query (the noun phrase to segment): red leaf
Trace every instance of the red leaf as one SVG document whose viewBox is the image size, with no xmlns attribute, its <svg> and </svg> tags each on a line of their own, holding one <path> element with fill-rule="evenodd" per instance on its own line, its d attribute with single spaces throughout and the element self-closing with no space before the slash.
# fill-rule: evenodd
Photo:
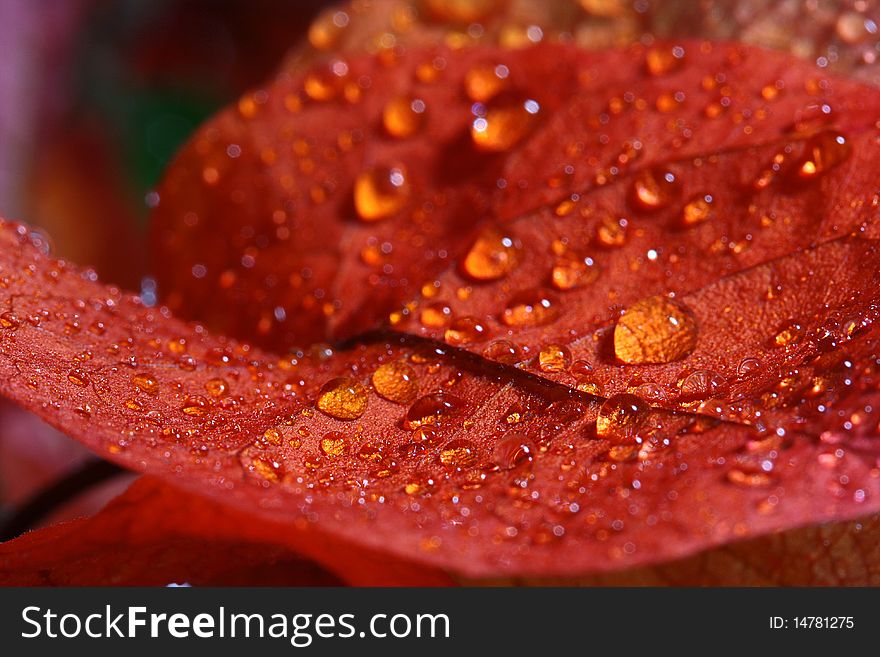
<svg viewBox="0 0 880 657">
<path fill-rule="evenodd" d="M 487 50 L 442 53 L 450 86 L 415 87 L 431 112 L 421 133 L 397 144 L 378 135 L 376 122 L 387 101 L 411 90 L 413 71 L 439 54 L 409 51 L 385 69 L 381 57 L 348 60 L 347 76 L 372 83 L 355 105 L 338 100 L 302 104 L 293 123 L 280 118 L 309 77 L 284 77 L 205 128 L 172 170 L 162 190 L 160 238 L 173 259 L 165 284 L 175 281 L 171 301 L 212 322 L 272 346 L 371 328 L 386 309 L 418 289 L 423 294 L 396 316 L 395 331 L 363 334 L 344 350 L 318 346 L 280 358 L 173 319 L 40 252 L 21 227 L 5 225 L 1 261 L 6 309 L 0 341 L 0 390 L 110 458 L 305 533 L 296 546 L 323 563 L 363 572 L 354 555 L 362 549 L 472 577 L 578 575 L 660 563 L 726 543 L 803 525 L 860 517 L 880 510 L 877 452 L 877 286 L 880 267 L 874 204 L 878 91 L 828 76 L 778 54 L 724 45 L 686 44 L 659 68 L 645 62 L 672 50 L 587 54 L 559 46 L 514 54 Z M 536 125 L 504 154 L 476 161 L 466 130 L 474 118 L 456 90 L 470 69 L 500 59 L 529 94 L 551 79 Z M 359 174 L 394 154 L 413 186 L 402 204 L 379 222 L 355 222 L 345 210 Z M 363 129 L 363 141 L 341 157 L 338 135 Z M 362 248 L 388 243 L 385 264 L 361 259 Z M 578 64 L 578 84 L 565 87 L 561 62 Z M 437 168 L 447 164 L 468 174 L 456 185 Z M 316 182 L 332 185 L 325 200 L 309 191 Z"/>
</svg>

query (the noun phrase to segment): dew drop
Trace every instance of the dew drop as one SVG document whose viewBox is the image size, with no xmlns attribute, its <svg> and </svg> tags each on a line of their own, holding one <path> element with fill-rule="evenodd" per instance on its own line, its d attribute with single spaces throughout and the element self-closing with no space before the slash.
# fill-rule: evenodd
<svg viewBox="0 0 880 657">
<path fill-rule="evenodd" d="M 414 370 L 404 362 L 397 361 L 382 365 L 373 372 L 371 380 L 377 394 L 390 401 L 398 403 L 409 403 L 418 395 L 419 387 Z"/>
<path fill-rule="evenodd" d="M 444 340 L 448 343 L 454 345 L 462 345 L 469 344 L 483 340 L 488 337 L 488 332 L 484 324 L 475 318 L 466 316 L 455 320 L 444 332 Z"/>
<path fill-rule="evenodd" d="M 559 312 L 559 305 L 554 296 L 547 292 L 540 290 L 528 290 L 514 295 L 507 304 L 501 315 L 501 321 L 508 326 L 537 326 L 549 324 L 557 319 Z"/>
<path fill-rule="evenodd" d="M 214 378 L 207 381 L 204 386 L 209 395 L 216 398 L 222 397 L 228 393 L 229 389 L 228 383 L 225 379 L 219 378 Z"/>
<path fill-rule="evenodd" d="M 333 458 L 343 455 L 347 449 L 347 442 L 343 433 L 332 431 L 325 434 L 322 438 L 320 444 L 320 449 L 323 455 Z"/>
<path fill-rule="evenodd" d="M 411 137 L 421 129 L 425 121 L 425 104 L 422 100 L 413 98 L 409 96 L 400 96 L 389 101 L 384 107 L 382 117 L 383 125 L 386 131 L 390 136 L 400 139 Z"/>
<path fill-rule="evenodd" d="M 327 381 L 320 389 L 317 402 L 318 409 L 328 415 L 337 419 L 348 420 L 359 418 L 365 411 L 368 401 L 367 392 L 363 385 L 348 377 L 339 377 Z"/>
<path fill-rule="evenodd" d="M 551 272 L 551 282 L 554 288 L 562 291 L 566 291 L 582 287 L 592 283 L 599 277 L 599 270 L 594 261 L 591 257 L 579 257 L 572 254 L 565 254 L 557 259 Z"/>
<path fill-rule="evenodd" d="M 726 392 L 728 388 L 727 380 L 719 373 L 708 370 L 697 370 L 685 377 L 682 382 L 680 388 L 681 393 L 680 401 L 684 402 L 708 399 L 720 396 Z"/>
<path fill-rule="evenodd" d="M 507 67 L 488 64 L 481 64 L 470 69 L 466 74 L 464 80 L 465 93 L 471 101 L 485 103 L 492 99 L 509 85 L 509 72 Z"/>
<path fill-rule="evenodd" d="M 445 420 L 460 413 L 464 408 L 464 401 L 447 393 L 439 392 L 420 397 L 409 408 L 404 420 L 404 427 L 408 429 L 416 429 L 426 425 L 440 425 Z"/>
<path fill-rule="evenodd" d="M 643 426 L 650 411 L 649 405 L 643 399 L 631 394 L 625 393 L 612 396 L 603 403 L 599 410 L 596 422 L 596 428 L 597 436 L 610 441 L 615 444 L 634 444 L 639 442 L 638 433 Z"/>
<path fill-rule="evenodd" d="M 137 388 L 146 393 L 151 394 L 156 394 L 159 389 L 159 384 L 155 377 L 149 374 L 141 373 L 132 377 L 132 381 Z"/>
<path fill-rule="evenodd" d="M 512 470 L 532 461 L 536 453 L 536 448 L 533 442 L 527 438 L 521 435 L 510 435 L 499 442 L 493 450 L 493 462 L 500 470 Z"/>
<path fill-rule="evenodd" d="M 607 214 L 602 216 L 596 228 L 596 239 L 597 243 L 606 248 L 618 248 L 626 244 L 628 223 L 626 219 L 618 218 Z"/>
<path fill-rule="evenodd" d="M 447 326 L 451 323 L 452 317 L 452 309 L 447 303 L 441 302 L 435 302 L 424 307 L 420 312 L 419 319 L 422 325 L 429 328 L 442 328 Z"/>
<path fill-rule="evenodd" d="M 354 203 L 357 214 L 364 221 L 370 222 L 380 220 L 388 217 L 402 208 L 405 203 L 409 193 L 409 188 L 404 170 L 398 167 L 379 167 L 362 172 L 357 178 L 354 185 Z"/>
<path fill-rule="evenodd" d="M 472 123 L 471 130 L 471 137 L 477 149 L 486 152 L 503 152 L 509 150 L 527 136 L 536 125 L 539 111 L 539 104 L 533 100 L 500 104 L 491 104 L 486 108 L 485 115 L 477 117 Z"/>
<path fill-rule="evenodd" d="M 677 71 L 683 65 L 685 52 L 683 48 L 679 46 L 671 47 L 665 45 L 650 48 L 647 52 L 645 63 L 647 71 L 651 76 L 662 76 Z"/>
<path fill-rule="evenodd" d="M 692 352 L 696 345 L 698 332 L 696 322 L 690 310 L 681 304 L 663 296 L 654 296 L 642 300 L 629 307 L 617 322 L 614 333 L 614 346 L 616 358 L 625 363 L 634 364 L 654 363 L 659 364 L 666 363 L 684 358 Z"/>
<path fill-rule="evenodd" d="M 0 327 L 7 329 L 11 329 L 18 328 L 21 323 L 17 316 L 12 313 L 7 311 L 0 314 Z"/>
<path fill-rule="evenodd" d="M 785 347 L 796 344 L 803 338 L 803 328 L 796 320 L 789 320 L 780 326 L 773 338 L 773 345 L 777 347 Z"/>
<path fill-rule="evenodd" d="M 327 51 L 335 47 L 339 41 L 342 34 L 349 23 L 349 16 L 344 12 L 332 9 L 323 12 L 313 21 L 308 30 L 308 39 L 311 45 L 318 50 Z"/>
<path fill-rule="evenodd" d="M 691 199 L 683 208 L 681 220 L 684 227 L 691 227 L 703 223 L 711 218 L 713 213 L 713 196 L 706 194 L 700 194 Z"/>
<path fill-rule="evenodd" d="M 464 439 L 455 439 L 444 445 L 440 452 L 439 459 L 442 464 L 446 466 L 461 469 L 474 465 L 477 459 L 476 448 L 472 442 Z"/>
<path fill-rule="evenodd" d="M 842 134 L 829 130 L 825 130 L 818 133 L 809 139 L 806 144 L 804 156 L 798 165 L 796 171 L 798 178 L 805 180 L 811 180 L 820 176 L 849 157 L 851 150 L 851 144 Z"/>
<path fill-rule="evenodd" d="M 483 350 L 482 355 L 491 360 L 506 364 L 512 364 L 520 361 L 520 350 L 514 343 L 508 340 L 501 339 L 493 341 Z"/>
<path fill-rule="evenodd" d="M 187 415 L 196 417 L 204 415 L 209 410 L 209 404 L 206 398 L 200 395 L 198 396 L 187 397 L 182 408 L 183 413 Z"/>
<path fill-rule="evenodd" d="M 472 245 L 462 262 L 463 271 L 469 277 L 477 281 L 488 281 L 500 279 L 513 270 L 518 264 L 520 247 L 514 239 L 506 235 L 498 227 L 490 226 L 483 229 Z"/>
<path fill-rule="evenodd" d="M 538 364 L 541 371 L 548 373 L 556 373 L 565 371 L 569 366 L 571 359 L 571 355 L 569 351 L 565 346 L 557 344 L 550 344 L 542 346 L 538 356 Z"/>
<path fill-rule="evenodd" d="M 78 386 L 85 386 L 89 383 L 89 379 L 87 375 L 83 372 L 79 370 L 71 370 L 68 374 L 68 380 L 72 383 Z"/>
<path fill-rule="evenodd" d="M 679 184 L 674 174 L 668 171 L 657 169 L 646 169 L 637 175 L 633 181 L 630 192 L 630 198 L 632 203 L 636 208 L 646 212 L 652 212 L 660 210 L 671 204 L 676 198 L 678 194 Z"/>
<path fill-rule="evenodd" d="M 739 364 L 737 370 L 737 376 L 744 377 L 760 369 L 761 365 L 762 365 L 760 360 L 752 357 L 745 357 Z"/>
</svg>

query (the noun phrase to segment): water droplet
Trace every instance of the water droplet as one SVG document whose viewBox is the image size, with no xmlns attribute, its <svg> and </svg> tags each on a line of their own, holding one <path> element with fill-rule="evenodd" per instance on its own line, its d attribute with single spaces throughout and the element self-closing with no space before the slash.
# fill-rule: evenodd
<svg viewBox="0 0 880 657">
<path fill-rule="evenodd" d="M 340 60 L 335 60 L 326 65 L 312 70 L 305 78 L 303 88 L 307 96 L 314 101 L 323 102 L 334 99 L 344 87 L 348 72 L 348 65 Z"/>
<path fill-rule="evenodd" d="M 462 262 L 462 267 L 465 274 L 476 281 L 488 281 L 500 279 L 505 276 L 517 266 L 519 259 L 519 244 L 512 238 L 506 235 L 498 227 L 490 226 L 481 231 Z"/>
<path fill-rule="evenodd" d="M 679 46 L 671 47 L 664 45 L 650 48 L 647 52 L 645 62 L 648 73 L 653 76 L 659 76 L 668 74 L 676 71 L 680 69 L 684 63 L 685 50 Z"/>
<path fill-rule="evenodd" d="M 737 376 L 744 377 L 760 369 L 761 365 L 761 361 L 755 358 L 749 357 L 745 357 L 740 363 L 737 369 Z"/>
<path fill-rule="evenodd" d="M 539 353 L 538 360 L 539 367 L 543 372 L 552 373 L 565 371 L 568 367 L 571 359 L 571 355 L 569 351 L 565 346 L 557 344 L 549 344 L 542 347 Z"/>
<path fill-rule="evenodd" d="M 638 209 L 648 212 L 658 211 L 668 206 L 676 199 L 679 189 L 679 184 L 675 175 L 668 171 L 657 169 L 646 169 L 638 174 L 633 181 L 630 193 L 631 202 Z"/>
<path fill-rule="evenodd" d="M 156 394 L 159 388 L 159 384 L 155 377 L 149 374 L 141 373 L 132 377 L 132 381 L 137 388 L 146 393 L 151 394 Z"/>
<path fill-rule="evenodd" d="M 488 152 L 503 152 L 509 150 L 529 134 L 536 124 L 540 107 L 533 99 L 524 101 L 490 105 L 485 109 L 485 114 L 473 120 L 471 130 L 471 137 L 477 149 Z"/>
<path fill-rule="evenodd" d="M 551 282 L 554 288 L 565 291 L 585 286 L 594 282 L 598 278 L 599 270 L 591 256 L 582 257 L 567 253 L 557 259 L 551 272 Z"/>
<path fill-rule="evenodd" d="M 401 96 L 389 101 L 383 109 L 383 125 L 387 133 L 393 137 L 401 139 L 411 137 L 421 129 L 425 121 L 425 105 L 424 101 L 407 96 Z"/>
<path fill-rule="evenodd" d="M 849 157 L 851 150 L 851 144 L 843 135 L 835 131 L 827 130 L 818 133 L 810 138 L 806 143 L 804 156 L 796 168 L 797 177 L 803 180 L 811 180 L 820 176 Z"/>
<path fill-rule="evenodd" d="M 666 363 L 683 358 L 690 354 L 696 346 L 697 338 L 697 326 L 692 313 L 683 305 L 664 296 L 653 296 L 638 302 L 628 308 L 618 321 L 614 333 L 614 344 L 615 354 L 620 361 L 631 364 L 658 363 Z"/>
<path fill-rule="evenodd" d="M 625 393 L 613 396 L 604 402 L 600 408 L 596 422 L 596 428 L 597 436 L 617 444 L 632 444 L 640 442 L 638 432 L 643 426 L 651 408 L 644 400 L 634 395 Z"/>
<path fill-rule="evenodd" d="M 493 462 L 500 470 L 511 470 L 532 461 L 536 453 L 536 448 L 533 442 L 526 437 L 518 434 L 514 434 L 506 437 L 497 444 L 493 450 Z"/>
<path fill-rule="evenodd" d="M 377 393 L 387 400 L 398 403 L 409 403 L 417 396 L 419 388 L 415 373 L 411 367 L 403 362 L 397 361 L 384 364 L 375 370 L 372 376 L 372 383 Z"/>
<path fill-rule="evenodd" d="M 409 193 L 409 188 L 404 170 L 398 167 L 379 167 L 362 172 L 357 178 L 354 185 L 354 203 L 357 214 L 364 221 L 377 221 L 388 217 L 403 208 Z"/>
<path fill-rule="evenodd" d="M 449 328 L 444 332 L 444 339 L 447 343 L 455 345 L 462 345 L 477 342 L 486 339 L 488 336 L 487 330 L 483 323 L 472 317 L 461 317 L 453 322 Z"/>
<path fill-rule="evenodd" d="M 509 70 L 503 65 L 482 64 L 474 67 L 467 72 L 464 79 L 465 92 L 470 100 L 481 103 L 485 103 L 492 99 L 509 85 Z"/>
<path fill-rule="evenodd" d="M 694 226 L 702 223 L 710 219 L 713 213 L 712 202 L 713 204 L 713 196 L 706 194 L 700 194 L 690 200 L 684 207 L 682 213 L 682 222 L 683 226 L 688 227 Z"/>
<path fill-rule="evenodd" d="M 748 471 L 738 468 L 734 468 L 727 472 L 726 477 L 729 482 L 742 487 L 751 488 L 763 488 L 771 486 L 774 482 L 773 476 L 767 473 L 759 471 Z"/>
<path fill-rule="evenodd" d="M 137 412 L 141 412 L 144 410 L 144 406 L 141 403 L 134 399 L 129 399 L 125 402 L 125 406 L 130 410 Z"/>
<path fill-rule="evenodd" d="M 460 413 L 464 408 L 464 401 L 447 393 L 438 392 L 418 398 L 409 408 L 404 420 L 404 427 L 408 429 L 415 429 L 427 425 L 440 425 L 445 420 Z"/>
<path fill-rule="evenodd" d="M 262 438 L 264 443 L 275 446 L 280 446 L 284 440 L 281 431 L 276 427 L 270 427 L 264 431 Z"/>
<path fill-rule="evenodd" d="M 0 327 L 7 329 L 12 329 L 20 327 L 20 321 L 17 316 L 12 313 L 7 311 L 0 314 Z"/>
<path fill-rule="evenodd" d="M 596 239 L 597 243 L 606 248 L 617 248 L 622 246 L 626 243 L 628 223 L 626 219 L 618 218 L 608 214 L 604 214 L 597 225 L 596 232 Z"/>
<path fill-rule="evenodd" d="M 214 378 L 207 381 L 204 386 L 209 395 L 216 398 L 222 397 L 228 393 L 229 389 L 228 383 L 225 379 L 219 378 Z"/>
<path fill-rule="evenodd" d="M 338 419 L 349 420 L 358 418 L 365 412 L 368 400 L 366 389 L 359 383 L 350 377 L 338 377 L 326 382 L 320 389 L 317 402 L 318 409 L 330 416 Z"/>
<path fill-rule="evenodd" d="M 89 379 L 87 375 L 80 370 L 71 370 L 68 374 L 68 380 L 72 383 L 78 386 L 85 386 L 89 383 Z"/>
<path fill-rule="evenodd" d="M 319 50 L 326 51 L 330 50 L 336 46 L 343 32 L 349 23 L 349 17 L 347 13 L 332 8 L 321 13 L 311 24 L 308 31 L 308 40 L 313 47 Z"/>
<path fill-rule="evenodd" d="M 421 310 L 419 318 L 422 325 L 429 328 L 441 328 L 449 325 L 452 319 L 452 309 L 447 303 L 441 302 L 437 302 L 428 305 Z"/>
<path fill-rule="evenodd" d="M 680 401 L 684 402 L 708 399 L 720 396 L 726 392 L 728 388 L 727 380 L 719 373 L 708 370 L 697 370 L 686 376 L 683 380 L 680 387 L 681 392 Z"/>
<path fill-rule="evenodd" d="M 773 344 L 778 347 L 784 347 L 799 343 L 803 337 L 803 328 L 797 321 L 789 320 L 780 326 L 773 339 Z"/>
<path fill-rule="evenodd" d="M 323 454 L 328 457 L 333 458 L 343 455 L 347 449 L 346 439 L 343 433 L 332 431 L 325 434 L 321 440 L 320 445 L 320 449 Z"/>
<path fill-rule="evenodd" d="M 187 397 L 182 408 L 182 410 L 186 415 L 198 417 L 204 415 L 209 409 L 209 404 L 206 398 L 202 396 L 193 396 L 191 397 Z"/>
<path fill-rule="evenodd" d="M 536 326 L 548 324 L 556 320 L 559 313 L 559 304 L 553 295 L 542 290 L 528 290 L 514 295 L 507 304 L 501 315 L 501 321 L 508 326 Z"/>
<path fill-rule="evenodd" d="M 439 460 L 443 465 L 460 469 L 474 465 L 477 459 L 476 448 L 472 442 L 462 439 L 457 439 L 449 442 L 440 450 Z"/>
<path fill-rule="evenodd" d="M 512 364 L 520 361 L 520 350 L 512 341 L 502 339 L 493 341 L 483 350 L 482 355 L 491 360 L 506 364 Z"/>
</svg>

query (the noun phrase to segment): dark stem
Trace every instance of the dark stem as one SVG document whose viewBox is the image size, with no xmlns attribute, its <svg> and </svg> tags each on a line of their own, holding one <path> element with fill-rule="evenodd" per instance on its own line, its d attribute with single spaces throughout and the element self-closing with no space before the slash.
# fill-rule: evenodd
<svg viewBox="0 0 880 657">
<path fill-rule="evenodd" d="M 111 479 L 127 471 L 112 463 L 98 459 L 91 459 L 35 494 L 0 522 L 0 542 L 10 540 L 31 529 L 40 521 L 62 505 L 93 487 Z"/>
</svg>

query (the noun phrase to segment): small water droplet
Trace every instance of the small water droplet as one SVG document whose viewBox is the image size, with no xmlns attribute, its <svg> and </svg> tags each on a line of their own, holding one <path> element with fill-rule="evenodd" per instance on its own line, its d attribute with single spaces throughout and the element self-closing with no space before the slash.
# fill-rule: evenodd
<svg viewBox="0 0 880 657">
<path fill-rule="evenodd" d="M 338 377 L 328 381 L 320 389 L 317 402 L 318 409 L 328 415 L 337 419 L 348 420 L 359 418 L 365 411 L 368 401 L 367 392 L 363 385 L 348 377 Z"/>
<path fill-rule="evenodd" d="M 449 328 L 444 332 L 444 340 L 448 343 L 454 345 L 464 345 L 480 341 L 489 337 L 484 323 L 472 317 L 461 317 L 453 322 Z"/>
<path fill-rule="evenodd" d="M 354 188 L 354 203 L 357 214 L 364 221 L 372 222 L 387 218 L 402 208 L 407 200 L 409 189 L 405 171 L 399 167 L 378 167 L 362 172 L 355 181 Z"/>
<path fill-rule="evenodd" d="M 426 425 L 440 425 L 447 419 L 460 413 L 464 408 L 464 402 L 456 397 L 447 393 L 437 392 L 418 398 L 409 408 L 404 420 L 404 427 L 408 429 L 416 429 Z"/>
<path fill-rule="evenodd" d="M 530 462 L 534 459 L 536 452 L 536 448 L 533 442 L 526 437 L 518 434 L 514 434 L 506 437 L 497 444 L 493 450 L 493 462 L 500 470 L 511 470 Z"/>
<path fill-rule="evenodd" d="M 781 325 L 774 336 L 773 341 L 773 345 L 777 347 L 784 347 L 796 344 L 803 338 L 803 328 L 796 320 L 789 320 Z"/>
<path fill-rule="evenodd" d="M 646 169 L 637 175 L 633 181 L 630 193 L 631 202 L 636 208 L 646 212 L 652 212 L 660 210 L 668 206 L 676 199 L 679 189 L 679 184 L 675 175 L 669 171 L 658 169 Z"/>
<path fill-rule="evenodd" d="M 631 364 L 666 363 L 683 358 L 690 354 L 696 346 L 698 332 L 696 322 L 690 310 L 681 304 L 664 296 L 653 296 L 633 304 L 618 320 L 614 333 L 614 343 L 615 355 L 620 361 Z"/>
<path fill-rule="evenodd" d="M 666 45 L 661 46 L 651 47 L 646 54 L 645 64 L 648 73 L 652 76 L 660 76 L 669 74 L 678 70 L 684 65 L 685 50 L 680 46 L 671 47 Z"/>
<path fill-rule="evenodd" d="M 68 380 L 72 383 L 78 386 L 85 386 L 89 383 L 89 379 L 87 375 L 80 370 L 71 370 L 68 374 Z"/>
<path fill-rule="evenodd" d="M 713 196 L 706 194 L 700 194 L 691 199 L 684 207 L 682 213 L 682 224 L 686 227 L 691 227 L 703 223 L 711 218 L 713 213 Z"/>
<path fill-rule="evenodd" d="M 442 302 L 435 302 L 424 307 L 420 312 L 419 319 L 422 325 L 429 328 L 442 328 L 448 326 L 452 320 L 452 310 L 448 303 Z"/>
<path fill-rule="evenodd" d="M 596 428 L 597 436 L 617 444 L 634 444 L 640 442 L 638 434 L 650 412 L 650 407 L 644 400 L 634 395 L 625 393 L 613 396 L 604 402 L 600 408 L 596 422 Z"/>
<path fill-rule="evenodd" d="M 222 397 L 228 393 L 229 389 L 228 383 L 225 379 L 219 378 L 214 378 L 207 381 L 204 386 L 209 395 L 216 398 Z"/>
<path fill-rule="evenodd" d="M 323 12 L 313 21 L 308 30 L 308 39 L 311 45 L 318 50 L 327 51 L 335 47 L 339 41 L 342 34 L 349 23 L 349 17 L 347 13 L 334 9 L 328 9 Z"/>
<path fill-rule="evenodd" d="M 551 282 L 554 288 L 563 291 L 579 288 L 594 282 L 599 277 L 599 269 L 592 258 L 588 256 L 579 256 L 570 253 L 566 253 L 557 259 L 551 272 Z"/>
<path fill-rule="evenodd" d="M 597 243 L 606 248 L 618 248 L 622 246 L 626 243 L 627 237 L 628 221 L 622 218 L 618 218 L 608 214 L 604 214 L 601 218 L 596 229 L 596 239 Z"/>
<path fill-rule="evenodd" d="M 323 454 L 328 457 L 333 458 L 343 455 L 347 450 L 347 442 L 343 433 L 332 431 L 325 434 L 322 438 L 320 444 L 320 449 Z"/>
<path fill-rule="evenodd" d="M 681 394 L 680 401 L 685 402 L 708 399 L 720 396 L 726 392 L 728 388 L 727 380 L 721 374 L 708 370 L 698 370 L 691 373 L 684 378 L 680 387 Z"/>
<path fill-rule="evenodd" d="M 747 357 L 742 360 L 738 366 L 737 371 L 738 376 L 744 377 L 760 369 L 762 364 L 758 358 Z"/>
<path fill-rule="evenodd" d="M 14 329 L 19 327 L 21 322 L 16 315 L 11 312 L 6 312 L 0 313 L 0 327 L 7 329 Z"/>
<path fill-rule="evenodd" d="M 440 450 L 439 460 L 443 465 L 460 469 L 474 465 L 477 459 L 476 448 L 472 442 L 464 439 L 457 439 L 449 442 Z"/>
<path fill-rule="evenodd" d="M 408 96 L 400 96 L 389 101 L 383 109 L 383 125 L 387 133 L 393 137 L 400 139 L 411 137 L 421 129 L 425 121 L 425 101 Z"/>
<path fill-rule="evenodd" d="M 146 393 L 151 394 L 156 394 L 159 389 L 159 384 L 156 378 L 149 374 L 141 373 L 133 376 L 132 381 L 137 388 Z"/>
<path fill-rule="evenodd" d="M 486 103 L 497 95 L 509 85 L 509 70 L 504 65 L 480 64 L 470 69 L 466 74 L 464 80 L 464 88 L 469 99 L 475 102 Z"/>
<path fill-rule="evenodd" d="M 483 229 L 462 261 L 462 267 L 465 274 L 476 281 L 488 281 L 500 279 L 505 276 L 517 266 L 519 259 L 519 244 L 511 237 L 507 235 L 494 225 Z"/>
<path fill-rule="evenodd" d="M 556 320 L 559 313 L 559 304 L 555 297 L 548 292 L 541 290 L 527 290 L 514 295 L 507 304 L 501 315 L 501 321 L 508 326 L 536 326 L 548 324 Z"/>
<path fill-rule="evenodd" d="M 521 358 L 519 349 L 512 341 L 500 339 L 493 341 L 483 350 L 482 355 L 491 360 L 506 364 L 512 364 L 518 362 Z"/>
<path fill-rule="evenodd" d="M 371 380 L 377 394 L 390 401 L 397 403 L 409 403 L 418 395 L 419 387 L 414 370 L 404 362 L 397 361 L 383 364 L 373 372 Z"/>
<path fill-rule="evenodd" d="M 507 102 L 500 104 L 491 103 L 486 107 L 484 115 L 480 116 L 473 120 L 471 128 L 471 137 L 478 150 L 489 152 L 502 152 L 507 151 L 517 144 L 529 134 L 536 125 L 540 107 L 534 100 L 529 99 L 524 101 Z"/>
<path fill-rule="evenodd" d="M 182 408 L 182 410 L 186 415 L 198 417 L 204 415 L 209 409 L 209 403 L 205 397 L 199 395 L 195 396 L 187 397 Z"/>
<path fill-rule="evenodd" d="M 538 363 L 541 371 L 549 373 L 553 373 L 565 371 L 568 367 L 571 359 L 571 355 L 569 351 L 565 346 L 557 344 L 550 344 L 542 346 L 538 356 Z"/>
<path fill-rule="evenodd" d="M 805 146 L 805 154 L 796 168 L 796 176 L 802 180 L 811 180 L 820 176 L 849 157 L 851 150 L 851 146 L 848 140 L 841 134 L 835 131 L 824 130 L 808 139 Z"/>
</svg>

